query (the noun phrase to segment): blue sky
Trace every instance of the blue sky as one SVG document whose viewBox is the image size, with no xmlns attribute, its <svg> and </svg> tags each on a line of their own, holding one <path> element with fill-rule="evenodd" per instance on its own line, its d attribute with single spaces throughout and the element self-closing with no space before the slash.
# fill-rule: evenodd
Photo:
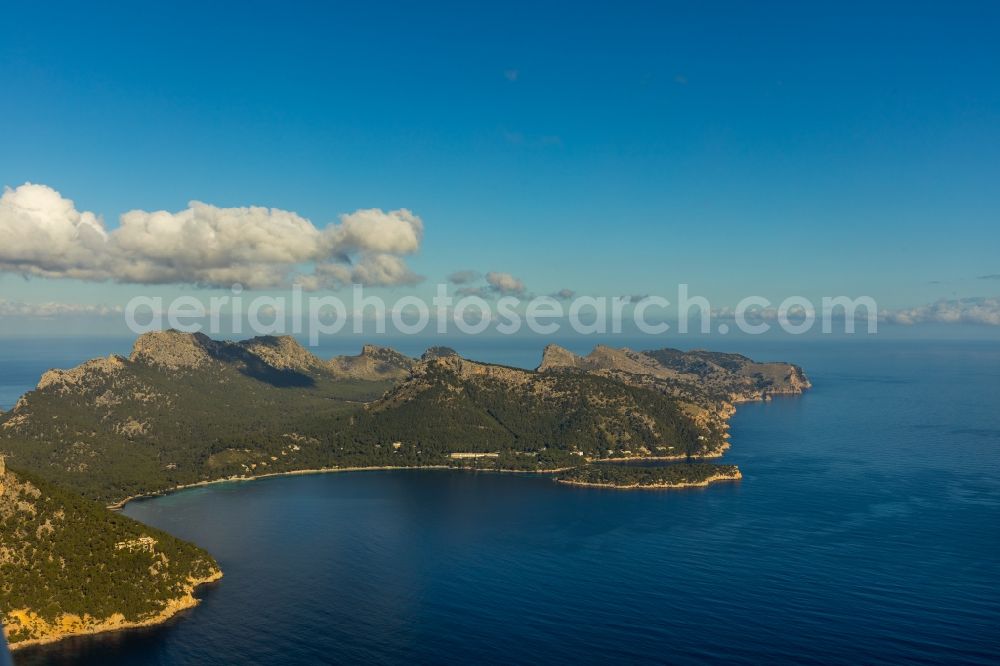
<svg viewBox="0 0 1000 666">
<path fill-rule="evenodd" d="M 240 3 L 226 7 L 176 2 L 147 6 L 134 3 L 18 3 L 5 7 L 0 29 L 0 185 L 45 184 L 114 228 L 126 210 L 183 211 L 192 199 L 223 207 L 261 205 L 295 212 L 320 228 L 357 209 L 410 210 L 423 221 L 423 241 L 405 263 L 426 282 L 390 287 L 391 293 L 429 294 L 434 283 L 460 268 L 511 273 L 536 294 L 568 289 L 598 295 L 672 292 L 681 281 L 723 308 L 752 293 L 778 300 L 789 295 L 871 295 L 885 308 L 911 308 L 943 299 L 998 296 L 1000 267 L 1000 8 L 994 3 L 416 3 Z M 0 300 L 120 304 L 134 293 L 174 294 L 197 287 L 22 277 L 10 270 L 0 277 Z"/>
</svg>

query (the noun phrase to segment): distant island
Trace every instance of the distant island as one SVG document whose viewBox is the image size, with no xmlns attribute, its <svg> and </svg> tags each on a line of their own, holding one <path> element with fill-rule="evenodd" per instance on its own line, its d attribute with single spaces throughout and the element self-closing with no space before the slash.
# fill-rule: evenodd
<svg viewBox="0 0 1000 666">
<path fill-rule="evenodd" d="M 558 482 L 569 485 L 643 489 L 688 487 L 741 478 L 736 466 L 710 463 L 729 447 L 728 420 L 738 403 L 800 393 L 811 386 L 800 367 L 786 363 L 759 363 L 738 354 L 666 349 L 643 352 L 599 346 L 585 357 L 549 344 L 537 369 L 528 370 L 468 360 L 448 348 L 434 347 L 417 360 L 383 347 L 365 346 L 359 355 L 320 359 L 289 337 L 261 337 L 239 342 L 217 341 L 203 335 L 167 331 L 140 336 L 130 355 L 96 359 L 69 370 L 51 370 L 7 413 L 0 414 L 0 452 L 14 471 L 6 470 L 7 492 L 0 507 L 0 610 L 12 646 L 161 620 L 192 601 L 193 586 L 222 576 L 213 560 L 195 547 L 111 513 L 98 504 L 120 506 L 128 499 L 206 483 L 325 471 L 422 467 L 552 474 Z M 99 591 L 77 599 L 79 577 L 96 565 L 108 582 Z M 93 562 L 65 557 L 78 545 L 87 543 Z M 43 560 L 11 557 L 13 551 L 48 553 Z M 59 573 L 42 562 L 75 562 Z M 155 568 L 159 554 L 170 560 L 169 570 Z M 140 569 L 157 575 L 149 580 L 136 573 Z"/>
</svg>

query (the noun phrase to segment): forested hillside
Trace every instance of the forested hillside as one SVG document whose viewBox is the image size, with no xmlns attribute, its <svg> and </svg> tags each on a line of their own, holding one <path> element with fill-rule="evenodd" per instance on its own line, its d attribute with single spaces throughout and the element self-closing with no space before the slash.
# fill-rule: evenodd
<svg viewBox="0 0 1000 666">
<path fill-rule="evenodd" d="M 345 423 L 338 417 L 381 395 L 405 368 L 389 364 L 395 357 L 364 363 L 368 356 L 350 357 L 350 363 L 321 361 L 289 338 L 259 338 L 240 344 L 215 342 L 203 336 L 166 332 L 140 337 L 129 359 L 116 356 L 87 362 L 74 370 L 46 372 L 35 390 L 25 395 L 11 413 L 0 415 L 0 453 L 7 453 L 12 463 L 97 499 L 110 500 L 205 480 L 265 471 L 271 466 L 287 468 L 280 460 L 295 457 L 318 438 L 326 439 Z"/>
<path fill-rule="evenodd" d="M 760 364 L 738 355 L 668 350 L 637 352 L 600 347 L 584 358 L 550 345 L 538 370 L 532 371 L 464 360 L 448 348 L 432 348 L 418 361 L 391 350 L 367 345 L 358 356 L 321 360 L 290 338 L 257 338 L 236 344 L 170 331 L 140 336 L 130 356 L 93 360 L 71 370 L 48 372 L 9 414 L 0 415 L 0 453 L 8 453 L 11 463 L 95 499 L 110 501 L 206 481 L 330 467 L 443 465 L 484 469 L 553 470 L 611 458 L 681 458 L 718 456 L 728 447 L 727 421 L 735 402 L 803 391 L 809 383 L 798 367 L 781 363 Z"/>
<path fill-rule="evenodd" d="M 8 470 L 0 476 L 0 616 L 11 644 L 116 628 L 150 621 L 193 604 L 192 590 L 198 583 L 212 581 L 221 574 L 212 556 L 195 546 L 112 512 L 97 503 L 58 488 L 32 475 Z"/>
</svg>

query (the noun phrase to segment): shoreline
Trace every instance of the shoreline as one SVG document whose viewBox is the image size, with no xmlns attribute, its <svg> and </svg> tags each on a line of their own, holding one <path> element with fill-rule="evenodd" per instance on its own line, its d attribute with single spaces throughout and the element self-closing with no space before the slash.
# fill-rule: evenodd
<svg viewBox="0 0 1000 666">
<path fill-rule="evenodd" d="M 388 470 L 399 469 L 451 469 L 446 466 L 383 466 L 361 467 L 325 468 L 308 469 L 279 472 L 250 476 L 234 476 L 179 485 L 167 489 L 132 495 L 105 507 L 112 511 L 120 511 L 129 503 L 136 500 L 162 497 L 186 490 L 220 484 L 250 482 L 267 478 L 301 475 L 323 474 L 338 472 Z"/>
<path fill-rule="evenodd" d="M 566 471 L 577 466 L 537 470 L 503 469 L 485 469 L 444 465 L 419 465 L 415 466 L 358 466 L 304 469 L 250 476 L 236 476 L 185 484 L 158 491 L 133 495 L 105 507 L 110 511 L 119 511 L 132 501 L 162 497 L 186 490 L 220 484 L 250 482 L 269 478 L 349 472 L 411 470 L 449 470 L 453 471 L 516 474 L 530 474 L 549 475 Z"/>
<path fill-rule="evenodd" d="M 162 497 L 186 490 L 220 484 L 249 482 L 267 478 L 347 472 L 438 469 L 495 473 L 530 474 L 555 474 L 572 469 L 577 466 L 538 470 L 502 469 L 485 469 L 456 467 L 448 465 L 384 465 L 380 466 L 361 466 L 317 468 L 276 472 L 250 476 L 233 476 L 179 485 L 167 489 L 129 496 L 105 506 L 112 511 L 120 511 L 132 501 Z M 601 463 L 686 460 L 689 456 L 685 454 L 674 455 L 638 456 L 617 457 L 602 459 L 585 459 L 586 464 Z M 766 394 L 755 398 L 740 398 L 732 396 L 719 408 L 727 431 L 732 416 L 736 413 L 737 405 L 759 402 L 766 402 L 768 398 Z M 692 458 L 700 460 L 723 458 L 732 445 L 727 435 L 721 447 Z M 801 395 L 804 391 L 784 393 L 775 395 L 790 396 Z M 569 485 L 568 481 L 555 481 Z"/>
<path fill-rule="evenodd" d="M 555 479 L 559 484 L 582 487 L 605 488 L 619 490 L 654 490 L 677 489 L 701 487 L 706 487 L 714 483 L 725 481 L 738 481 L 742 479 L 742 474 L 738 471 L 736 474 L 714 475 L 697 482 L 684 482 L 672 484 L 663 483 L 659 484 L 642 484 L 638 483 L 624 484 L 603 483 L 579 481 L 568 479 Z"/>
<path fill-rule="evenodd" d="M 477 472 L 499 474 L 528 474 L 549 475 L 561 473 L 578 467 L 578 465 L 557 468 L 538 470 L 506 469 L 488 469 L 442 465 L 419 465 L 417 466 L 359 466 L 303 469 L 249 476 L 234 476 L 179 485 L 164 490 L 132 495 L 105 507 L 112 511 L 121 511 L 128 503 L 138 500 L 163 497 L 187 490 L 215 485 L 231 483 L 246 483 L 264 479 L 294 476 L 316 475 L 346 472 L 421 470 L 443 470 L 465 472 Z M 688 456 L 673 456 L 622 457 L 591 460 L 585 460 L 586 464 L 615 462 L 672 461 L 685 460 Z M 694 457 L 697 460 L 723 458 L 724 452 L 718 451 Z M 569 482 L 556 480 L 569 485 Z"/>
<path fill-rule="evenodd" d="M 54 644 L 72 638 L 91 636 L 157 626 L 167 622 L 183 611 L 195 608 L 201 601 L 193 595 L 198 589 L 221 580 L 225 574 L 218 568 L 214 573 L 204 578 L 190 579 L 184 595 L 167 601 L 166 606 L 156 615 L 135 622 L 115 621 L 113 616 L 91 625 L 86 626 L 78 631 L 65 631 L 41 638 L 36 638 L 7 644 L 11 653 L 22 649 Z"/>
</svg>

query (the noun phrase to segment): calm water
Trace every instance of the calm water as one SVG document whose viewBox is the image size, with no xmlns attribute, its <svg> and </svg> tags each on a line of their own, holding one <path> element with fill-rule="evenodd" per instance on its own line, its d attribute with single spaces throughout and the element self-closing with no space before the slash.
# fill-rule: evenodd
<svg viewBox="0 0 1000 666">
<path fill-rule="evenodd" d="M 741 407 L 733 423 L 734 448 L 726 459 L 743 467 L 744 481 L 705 489 L 646 493 L 560 487 L 542 477 L 421 471 L 373 472 L 285 478 L 200 489 L 130 504 L 125 513 L 203 545 L 218 558 L 227 578 L 202 593 L 204 604 L 163 628 L 80 640 L 20 655 L 18 663 L 146 664 L 403 662 L 578 662 L 618 661 L 779 663 L 940 662 L 997 663 L 1000 652 L 1000 343 L 897 343 L 881 341 L 762 343 L 742 351 L 802 363 L 817 387 L 804 397 Z M 528 356 L 521 348 L 495 358 L 512 362 Z"/>
</svg>

